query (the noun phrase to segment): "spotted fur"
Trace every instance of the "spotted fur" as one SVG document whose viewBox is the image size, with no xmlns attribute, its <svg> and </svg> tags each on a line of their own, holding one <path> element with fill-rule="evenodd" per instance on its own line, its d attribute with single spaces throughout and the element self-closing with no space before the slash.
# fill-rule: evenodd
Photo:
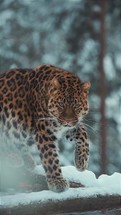
<svg viewBox="0 0 121 215">
<path fill-rule="evenodd" d="M 28 145 L 30 138 L 37 146 L 45 172 L 49 189 L 58 192 L 68 189 L 69 185 L 68 181 L 64 179 L 61 171 L 60 162 L 58 156 L 58 148 L 57 146 L 59 138 L 64 136 L 69 141 L 75 143 L 75 165 L 80 172 L 88 166 L 89 147 L 87 135 L 82 122 L 83 117 L 87 114 L 89 109 L 88 100 L 88 89 L 91 87 L 89 82 L 83 82 L 74 74 L 68 71 L 49 65 L 41 65 L 33 69 L 18 69 L 7 71 L 0 75 L 0 111 L 1 133 L 3 133 L 10 139 L 14 140 L 13 142 L 22 153 L 25 164 L 29 168 L 34 168 L 34 162 L 28 151 Z"/>
</svg>

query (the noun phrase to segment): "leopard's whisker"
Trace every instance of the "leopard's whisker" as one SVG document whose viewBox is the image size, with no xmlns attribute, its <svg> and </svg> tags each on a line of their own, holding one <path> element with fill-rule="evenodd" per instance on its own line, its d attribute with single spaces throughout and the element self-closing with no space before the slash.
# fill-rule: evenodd
<svg viewBox="0 0 121 215">
<path fill-rule="evenodd" d="M 85 127 L 94 134 L 99 134 L 99 130 L 97 129 L 95 129 L 91 126 L 84 122 L 81 122 L 79 123 Z"/>
<path fill-rule="evenodd" d="M 83 121 L 89 123 L 93 124 L 94 125 L 99 125 L 99 122 L 96 122 L 96 121 L 92 119 L 88 119 L 84 118 Z"/>
<path fill-rule="evenodd" d="M 98 125 L 96 126 L 100 127 L 101 130 L 104 125 L 104 123 L 100 122 L 101 121 L 97 122 L 93 119 L 91 117 L 89 120 L 88 116 L 86 119 L 86 117 L 83 119 L 85 123 L 86 120 L 87 123 L 91 123 L 93 126 L 94 128 L 94 125 Z"/>
<path fill-rule="evenodd" d="M 99 130 L 97 129 L 95 129 L 90 126 L 89 125 L 84 123 L 84 126 L 94 134 L 99 135 Z"/>
</svg>

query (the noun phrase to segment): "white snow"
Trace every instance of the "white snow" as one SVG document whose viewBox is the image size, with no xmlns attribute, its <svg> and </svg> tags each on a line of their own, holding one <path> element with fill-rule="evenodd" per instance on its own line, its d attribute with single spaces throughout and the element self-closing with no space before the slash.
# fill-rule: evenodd
<svg viewBox="0 0 121 215">
<path fill-rule="evenodd" d="M 68 167 L 62 167 L 63 174 L 65 178 L 73 181 L 74 182 L 79 182 L 86 186 L 85 187 L 77 188 L 70 188 L 66 191 L 61 193 L 55 193 L 51 191 L 44 191 L 28 193 L 24 193 L 13 195 L 2 196 L 0 199 L 0 207 L 8 207 L 16 206 L 19 204 L 28 204 L 34 202 L 45 202 L 57 200 L 61 200 L 77 198 L 90 197 L 92 196 L 95 197 L 98 195 L 121 195 L 121 173 L 113 173 L 115 174 L 109 176 L 107 175 L 101 175 L 98 179 L 93 172 L 86 170 L 82 172 L 77 171 L 75 167 L 71 166 L 66 166 Z M 44 171 L 43 171 L 41 166 L 38 166 L 35 171 L 38 173 L 44 174 Z"/>
<path fill-rule="evenodd" d="M 9 20 L 14 14 L 15 13 L 8 9 L 6 10 L 1 12 L 0 15 L 0 26 L 6 25 L 7 20 Z"/>
<path fill-rule="evenodd" d="M 104 59 L 104 68 L 107 80 L 111 81 L 112 80 L 114 79 L 115 80 L 114 78 L 116 77 L 116 73 L 115 68 L 114 66 L 110 55 L 106 55 Z"/>
</svg>

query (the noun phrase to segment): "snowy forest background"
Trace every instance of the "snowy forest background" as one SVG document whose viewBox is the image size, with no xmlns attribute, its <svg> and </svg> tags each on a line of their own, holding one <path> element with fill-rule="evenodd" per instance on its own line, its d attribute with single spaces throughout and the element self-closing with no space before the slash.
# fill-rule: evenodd
<svg viewBox="0 0 121 215">
<path fill-rule="evenodd" d="M 114 0 L 65 0 L 0 0 L 0 72 L 13 68 L 32 68 L 40 64 L 44 64 L 46 63 L 58 66 L 74 72 L 78 74 L 82 80 L 90 80 L 92 87 L 90 93 L 90 111 L 87 124 L 93 128 L 93 132 L 88 126 L 88 131 L 90 139 L 90 156 L 89 169 L 98 175 L 104 172 L 110 174 L 114 172 L 121 172 L 121 0 Z M 61 150 L 62 164 L 65 165 L 73 164 L 73 146 L 66 144 L 61 144 Z M 101 99 L 104 99 L 103 107 L 104 105 L 105 115 L 101 122 Z M 103 80 L 105 89 L 104 88 L 105 95 L 101 96 L 101 89 L 100 84 L 102 84 L 101 80 Z M 103 33 L 101 30 L 101 20 L 105 21 L 105 27 Z M 101 2 L 104 2 L 105 6 L 105 11 L 102 12 L 101 6 Z M 103 75 L 100 65 L 102 61 L 104 74 Z M 101 41 L 103 45 L 103 53 L 101 56 Z M 102 164 L 103 159 L 106 161 Z M 103 135 L 105 135 L 103 143 Z"/>
</svg>

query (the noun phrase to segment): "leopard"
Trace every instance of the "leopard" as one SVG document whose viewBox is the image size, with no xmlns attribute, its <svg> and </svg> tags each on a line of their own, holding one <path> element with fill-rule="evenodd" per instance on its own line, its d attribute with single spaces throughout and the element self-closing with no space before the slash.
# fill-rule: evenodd
<svg viewBox="0 0 121 215">
<path fill-rule="evenodd" d="M 28 165 L 28 168 L 34 169 L 36 165 L 29 151 L 29 147 L 31 144 L 35 144 L 39 153 L 41 162 L 44 169 L 49 190 L 56 192 L 62 192 L 69 189 L 69 183 L 67 179 L 63 177 L 59 156 L 59 140 L 64 137 L 67 143 L 69 142 L 74 144 L 74 164 L 78 171 L 83 171 L 88 167 L 89 155 L 89 139 L 83 123 L 83 118 L 89 113 L 89 102 L 88 95 L 91 84 L 89 81 L 82 81 L 74 72 L 51 65 L 47 64 L 42 64 L 32 69 L 28 69 L 24 68 L 20 69 L 11 69 L 0 74 L 0 134 L 5 136 L 17 149 L 21 151 L 25 165 Z"/>
</svg>

